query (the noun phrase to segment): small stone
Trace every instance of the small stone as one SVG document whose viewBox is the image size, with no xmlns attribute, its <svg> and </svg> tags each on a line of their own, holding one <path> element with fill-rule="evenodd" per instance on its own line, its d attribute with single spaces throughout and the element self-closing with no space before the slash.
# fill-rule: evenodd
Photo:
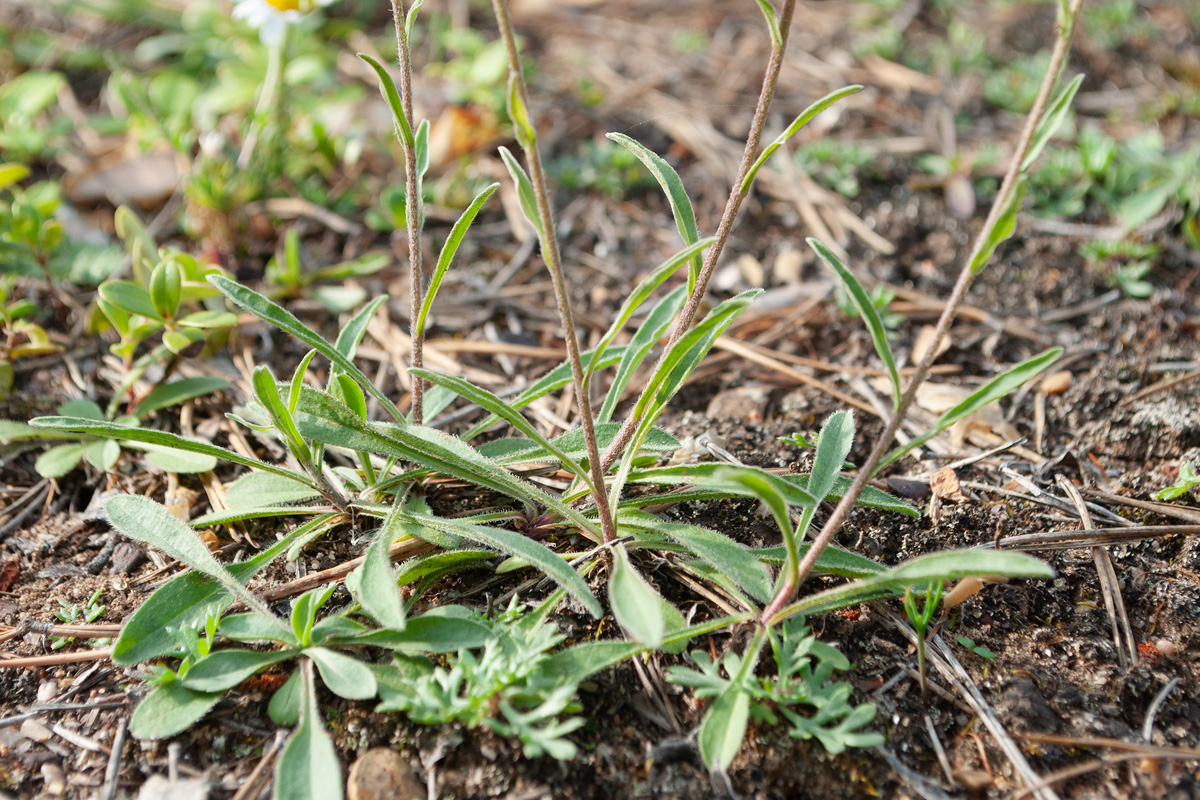
<svg viewBox="0 0 1200 800">
<path fill-rule="evenodd" d="M 61 796 L 65 793 L 67 784 L 65 772 L 59 764 L 54 762 L 47 762 L 42 764 L 40 772 L 45 783 L 45 792 L 53 796 Z"/>
<path fill-rule="evenodd" d="M 1048 395 L 1060 394 L 1066 391 L 1071 385 L 1073 381 L 1073 376 L 1071 372 L 1066 370 L 1062 370 L 1054 373 L 1046 377 L 1042 382 L 1040 388 L 1042 392 Z"/>
<path fill-rule="evenodd" d="M 1044 733 L 1054 733 L 1058 730 L 1060 723 L 1055 713 L 1050 709 L 1043 696 L 1031 680 L 1022 678 L 1014 681 L 1004 690 L 1002 698 L 1009 714 L 1017 724 L 1017 729 Z"/>
<path fill-rule="evenodd" d="M 33 718 L 29 718 L 22 722 L 20 729 L 21 734 L 25 737 L 35 742 L 42 743 L 50 739 L 53 734 L 45 725 L 38 720 Z"/>
<path fill-rule="evenodd" d="M 122 542 L 116 546 L 113 553 L 110 568 L 113 573 L 120 574 L 127 574 L 142 563 L 146 558 L 144 551 L 137 545 L 131 542 Z"/>
<path fill-rule="evenodd" d="M 1168 658 L 1172 658 L 1176 656 L 1178 652 L 1178 646 L 1173 642 L 1166 639 L 1159 639 L 1154 644 L 1160 656 Z"/>
<path fill-rule="evenodd" d="M 714 419 L 732 419 L 747 422 L 757 423 L 763 421 L 769 396 L 768 388 L 759 386 L 742 386 L 719 393 L 711 400 L 706 412 L 708 417 Z"/>
<path fill-rule="evenodd" d="M 802 274 L 803 260 L 802 254 L 796 249 L 789 247 L 780 251 L 773 264 L 772 271 L 773 278 L 778 285 L 786 285 L 799 282 Z"/>
<path fill-rule="evenodd" d="M 351 767 L 347 785 L 348 800 L 422 800 L 427 796 L 427 788 L 420 784 L 408 762 L 396 751 L 387 747 L 377 747 L 369 750 L 358 758 Z"/>
<path fill-rule="evenodd" d="M 737 259 L 736 263 L 742 278 L 750 287 L 763 287 L 765 279 L 765 271 L 760 261 L 751 255 L 747 254 L 743 254 Z"/>
<path fill-rule="evenodd" d="M 991 775 L 987 771 L 976 769 L 959 769 L 952 772 L 952 777 L 960 783 L 969 794 L 973 795 L 980 794 L 995 784 Z"/>
</svg>

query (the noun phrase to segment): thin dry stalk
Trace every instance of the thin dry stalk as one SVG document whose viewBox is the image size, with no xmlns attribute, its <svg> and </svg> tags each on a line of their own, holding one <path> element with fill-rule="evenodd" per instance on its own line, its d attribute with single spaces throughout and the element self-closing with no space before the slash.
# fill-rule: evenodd
<svg viewBox="0 0 1200 800">
<path fill-rule="evenodd" d="M 988 240 L 1013 192 L 1037 128 L 1047 108 L 1061 69 L 1067 58 L 1071 37 L 1085 0 L 1071 0 L 1066 13 L 1065 29 L 1060 26 L 1049 64 L 1034 104 L 1027 118 L 1009 168 L 988 216 L 960 273 L 943 312 L 936 325 L 933 339 L 900 401 L 896 411 L 859 471 L 854 481 L 834 510 L 800 563 L 797 583 L 786 596 L 782 591 L 763 614 L 763 622 L 769 621 L 793 598 L 801 583 L 811 572 L 818 558 L 832 541 L 889 448 L 932 364 L 934 358 L 947 334 L 974 276 L 971 265 Z"/>
<path fill-rule="evenodd" d="M 540 238 L 544 260 L 551 277 L 565 340 L 587 453 L 592 482 L 592 493 L 597 509 L 605 543 L 616 539 L 616 531 L 604 482 L 604 474 L 608 465 L 602 463 L 594 428 L 594 424 L 570 301 L 567 293 L 548 186 L 538 147 L 535 139 L 523 144 L 542 226 Z M 526 109 L 530 108 L 507 0 L 493 0 L 493 9 L 508 56 L 510 73 L 519 101 Z"/>
<path fill-rule="evenodd" d="M 415 147 L 399 136 L 404 150 L 406 179 L 406 223 L 408 238 L 410 270 L 410 313 L 411 367 L 419 368 L 423 367 L 423 338 L 417 328 L 423 296 L 423 270 L 420 232 L 421 224 L 420 215 L 416 212 L 421 203 Z M 403 111 L 411 130 L 416 131 L 413 118 L 411 61 L 402 0 L 391 0 L 397 37 L 400 80 L 399 92 Z M 412 384 L 412 424 L 419 425 L 423 424 L 423 380 L 414 377 Z"/>
</svg>

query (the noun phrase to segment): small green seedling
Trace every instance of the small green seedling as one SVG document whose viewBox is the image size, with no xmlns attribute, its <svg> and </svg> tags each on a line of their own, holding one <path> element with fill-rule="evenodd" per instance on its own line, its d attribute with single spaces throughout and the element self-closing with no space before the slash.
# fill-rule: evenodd
<svg viewBox="0 0 1200 800">
<path fill-rule="evenodd" d="M 98 603 L 103 589 L 97 589 L 81 610 L 77 604 L 68 604 L 61 598 L 57 600 L 61 608 L 53 614 L 61 621 L 68 624 L 77 622 L 81 620 L 86 623 L 92 623 L 104 613 L 106 606 Z M 50 640 L 52 650 L 58 650 L 75 640 L 75 636 L 52 636 Z M 93 646 L 101 646 L 107 643 L 108 639 L 102 640 L 97 639 L 92 642 Z"/>
<path fill-rule="evenodd" d="M 1155 499 L 1161 501 L 1169 501 L 1184 497 L 1200 486 L 1200 475 L 1196 474 L 1191 461 L 1185 461 L 1180 464 L 1178 477 L 1175 483 L 1161 490 L 1154 495 Z"/>
<path fill-rule="evenodd" d="M 903 601 L 903 605 L 906 613 L 917 634 L 917 641 L 918 671 L 922 696 L 927 696 L 926 663 L 926 632 L 929 624 L 943 596 L 943 581 L 936 581 L 930 585 L 925 594 L 922 608 L 918 610 L 912 589 L 906 589 Z"/>
<path fill-rule="evenodd" d="M 977 645 L 973 639 L 963 636 L 954 637 L 957 642 L 975 655 L 990 661 L 996 659 L 996 654 L 984 647 Z"/>
</svg>

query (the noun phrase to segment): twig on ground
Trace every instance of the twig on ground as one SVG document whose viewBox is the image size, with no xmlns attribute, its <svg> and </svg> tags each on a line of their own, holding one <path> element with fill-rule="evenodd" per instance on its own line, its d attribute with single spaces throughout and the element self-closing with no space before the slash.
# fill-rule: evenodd
<svg viewBox="0 0 1200 800">
<path fill-rule="evenodd" d="M 113 800 L 116 794 L 122 754 L 128 731 L 129 717 L 120 717 L 114 736 L 109 759 L 106 768 L 100 795 L 100 800 Z"/>
<path fill-rule="evenodd" d="M 1178 525 L 1174 526 L 1133 526 L 1121 529 L 1097 529 L 1048 532 L 1007 536 L 1001 540 L 1001 548 L 1031 551 L 1048 551 L 1074 549 L 1104 545 L 1124 544 L 1175 535 L 1191 536 L 1200 534 L 1200 525 Z M 981 544 L 984 549 L 993 547 L 992 541 Z"/>
</svg>

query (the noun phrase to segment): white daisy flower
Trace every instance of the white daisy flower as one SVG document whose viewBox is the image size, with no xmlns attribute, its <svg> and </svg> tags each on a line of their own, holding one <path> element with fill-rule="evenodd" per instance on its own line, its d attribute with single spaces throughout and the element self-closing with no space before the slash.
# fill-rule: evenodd
<svg viewBox="0 0 1200 800">
<path fill-rule="evenodd" d="M 268 46 L 278 45 L 282 40 L 287 25 L 296 23 L 305 15 L 317 8 L 329 5 L 337 0 L 235 0 L 235 6 L 231 16 L 235 20 L 243 20 L 259 31 L 261 41 Z"/>
</svg>

